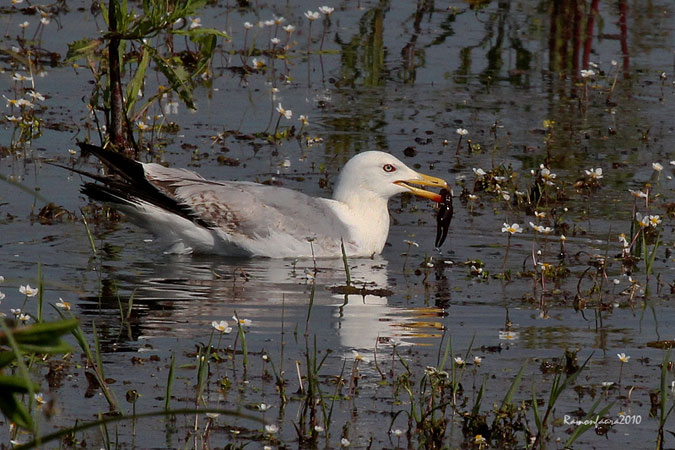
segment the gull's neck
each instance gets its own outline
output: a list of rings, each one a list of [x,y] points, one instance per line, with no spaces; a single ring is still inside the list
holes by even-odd
[[[333,198],[341,204],[339,214],[344,222],[349,226],[352,231],[350,238],[351,243],[358,247],[361,256],[370,256],[375,253],[381,252],[387,240],[389,229],[388,199],[367,191],[341,190],[337,188]]]

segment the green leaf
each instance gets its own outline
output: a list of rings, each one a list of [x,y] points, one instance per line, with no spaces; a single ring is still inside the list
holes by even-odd
[[[144,81],[146,72],[150,59],[150,52],[146,50],[144,45],[141,59],[138,65],[135,75],[127,87],[126,92],[127,103],[126,112],[127,117],[131,117],[131,113],[138,98],[138,94],[140,91]]]
[[[23,404],[22,404],[12,395],[4,391],[0,391],[0,410],[8,420],[25,429],[33,430],[34,426],[30,415]]]
[[[200,47],[199,52],[199,58],[196,69],[192,75],[196,76],[200,74],[205,71],[211,60],[215,49],[217,40],[215,36],[206,36],[198,39],[197,42],[199,42]]]
[[[20,350],[25,353],[50,354],[63,354],[68,353],[72,350],[70,346],[64,341],[58,338],[56,340],[50,343],[30,344],[17,344]]]
[[[564,448],[572,448],[572,444],[585,432],[589,429],[595,426],[595,417],[604,417],[605,415],[616,402],[613,402],[605,407],[597,413],[595,411],[603,397],[599,397],[588,412],[581,421],[581,424],[576,426],[573,432],[565,444]]]
[[[151,55],[160,72],[165,75],[171,85],[172,89],[176,92],[187,106],[192,109],[196,109],[192,97],[192,89],[189,83],[189,77],[181,62],[174,59],[178,67],[173,67],[168,60],[166,60],[155,50],[151,48]]]
[[[65,61],[68,63],[76,60],[89,58],[93,56],[103,41],[100,39],[82,39],[69,43]]]
[[[532,407],[534,415],[536,427],[539,434],[540,436],[542,432],[542,424],[538,406],[535,388],[534,384],[533,383],[532,392]]]
[[[32,325],[11,330],[12,335],[18,344],[25,345],[51,346],[55,344],[59,346],[58,337],[63,334],[69,332],[77,327],[79,323],[77,319],[68,319],[55,322],[49,322],[37,323]],[[0,345],[6,345],[8,342],[8,338],[5,332],[0,332]]]
[[[13,352],[10,351],[0,352],[0,369],[4,368],[10,364],[14,361],[16,357]]]
[[[517,375],[506,394],[498,411],[505,411],[507,406],[512,402],[512,398],[522,378],[524,371],[527,366],[527,361],[525,361]]]
[[[31,388],[35,391],[39,390],[40,386],[34,383],[30,380],[27,380],[20,376],[12,375],[0,375],[0,390],[3,394],[8,393],[25,393],[29,392]]]
[[[110,27],[109,20],[109,13],[104,1],[103,1],[98,2],[98,3],[101,9],[102,16],[106,24],[107,29],[108,28]]]
[[[475,417],[479,414],[481,405],[485,392],[485,388],[488,377],[488,376],[489,375],[485,374],[478,394],[474,402],[474,407],[473,405],[471,416]]]
[[[201,37],[208,36],[221,37],[225,39],[230,39],[230,36],[226,33],[220,30],[213,28],[208,28],[199,27],[188,30],[172,30],[170,31],[172,34],[183,35],[196,39]]]

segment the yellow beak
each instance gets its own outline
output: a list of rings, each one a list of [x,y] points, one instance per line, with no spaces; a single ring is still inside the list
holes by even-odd
[[[446,181],[442,179],[424,174],[418,173],[420,179],[401,180],[393,182],[408,189],[409,189],[412,194],[429,199],[436,202],[441,202],[442,198],[440,194],[412,186],[411,184],[423,186],[427,186],[447,189],[448,185]]]

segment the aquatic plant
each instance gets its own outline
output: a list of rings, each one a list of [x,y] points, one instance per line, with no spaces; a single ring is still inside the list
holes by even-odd
[[[196,15],[206,4],[206,0],[143,1],[140,14],[127,4],[126,0],[110,0],[107,7],[101,2],[103,16],[109,31],[98,38],[83,39],[70,43],[66,62],[85,60],[96,82],[89,102],[93,112],[103,111],[111,144],[127,151],[135,141],[130,123],[137,123],[140,142],[143,131],[150,129],[141,119],[152,104],[163,100],[169,91],[174,92],[191,109],[195,108],[192,91],[195,80],[207,71],[216,46],[217,37],[228,39],[228,34],[216,29],[204,27],[197,20],[188,25],[187,17]],[[169,89],[160,84],[154,94],[144,92],[146,74],[152,60],[155,69],[165,77]],[[180,53],[173,39],[179,35],[186,38],[184,49]],[[125,88],[121,83],[125,71],[134,73]],[[147,98],[144,104],[136,108],[138,98]],[[194,50],[190,48],[188,40],[198,47]],[[163,46],[167,49],[165,53],[159,51]]]

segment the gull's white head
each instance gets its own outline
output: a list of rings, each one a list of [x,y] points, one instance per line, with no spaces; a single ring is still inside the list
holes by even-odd
[[[401,193],[407,192],[439,202],[441,198],[438,193],[427,191],[412,185],[427,186],[441,188],[447,188],[448,184],[444,180],[414,171],[397,158],[387,153],[376,151],[368,151],[354,156],[346,163],[341,172],[334,193],[334,199],[348,203],[352,202],[357,198],[380,198],[386,202],[391,196]]]

